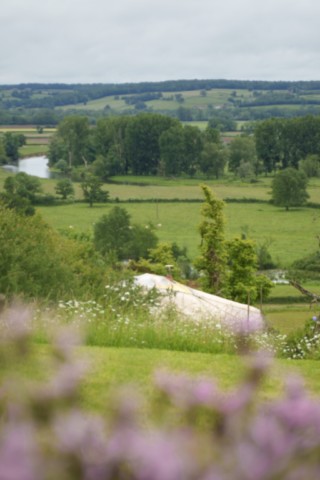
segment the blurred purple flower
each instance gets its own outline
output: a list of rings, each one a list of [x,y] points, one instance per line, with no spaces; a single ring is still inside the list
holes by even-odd
[[[39,453],[35,439],[35,433],[33,425],[21,421],[17,423],[13,422],[2,426],[0,440],[0,480],[39,480],[43,479],[40,469]]]

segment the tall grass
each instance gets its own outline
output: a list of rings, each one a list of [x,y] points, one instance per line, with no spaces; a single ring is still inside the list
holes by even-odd
[[[154,290],[146,292],[129,281],[106,285],[106,294],[101,297],[99,302],[91,300],[84,302],[73,300],[65,302],[61,301],[54,312],[50,311],[46,316],[40,309],[35,320],[38,341],[46,341],[47,333],[52,325],[61,324],[67,324],[79,329],[85,334],[87,345],[103,347],[111,347],[142,348],[216,354],[236,354],[245,349],[268,351],[285,358],[319,358],[320,335],[315,331],[307,330],[298,335],[298,340],[293,341],[285,334],[267,330],[249,333],[242,333],[232,330],[212,316],[190,318],[182,314],[176,309],[173,297],[166,293],[166,299],[163,303],[163,296]]]
[[[48,311],[44,315],[42,309],[38,310],[35,320],[38,341],[44,341],[51,326],[57,323],[62,324],[68,324],[81,330],[85,336],[87,345],[109,347],[129,347],[210,353],[235,353],[237,349],[236,339],[234,335],[222,328],[221,324],[214,319],[187,319],[178,314],[173,303],[169,303],[166,307],[160,307],[161,300],[159,294],[152,290],[147,293],[127,282],[106,286],[106,293],[98,302],[91,300],[84,302],[73,300],[66,302],[61,301],[55,311]]]

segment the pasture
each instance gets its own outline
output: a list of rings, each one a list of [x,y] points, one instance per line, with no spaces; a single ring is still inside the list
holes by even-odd
[[[253,94],[248,90],[224,89],[220,88],[216,89],[207,90],[205,95],[201,94],[201,90],[197,90],[174,92],[163,92],[162,98],[145,102],[147,106],[155,111],[164,111],[175,110],[182,106],[186,108],[203,108],[209,106],[219,108],[228,102],[231,96],[236,95],[235,98],[244,99],[254,99]],[[108,106],[113,110],[120,112],[127,110],[134,110],[134,105],[127,105],[124,99],[132,95],[126,95],[116,96],[112,95],[93,100],[84,103],[80,103],[75,105],[66,105],[57,108],[64,110],[72,109],[79,110],[103,110]],[[179,101],[177,97],[184,99]]]
[[[243,232],[258,243],[268,241],[270,245],[269,249],[272,256],[282,267],[288,267],[293,261],[302,257],[307,253],[316,250],[318,246],[317,238],[320,226],[320,211],[309,208],[301,208],[287,212],[283,209],[268,204],[252,203],[227,203],[225,208],[226,224],[226,234],[228,238],[240,236]],[[150,222],[156,226],[160,240],[175,242],[182,247],[187,247],[190,257],[194,258],[198,253],[198,247],[200,239],[197,229],[201,219],[200,213],[201,203],[169,203],[152,202],[144,203],[134,203],[120,202],[121,206],[128,210],[133,222],[147,225]],[[45,220],[55,228],[60,229],[73,228],[77,231],[91,232],[95,222],[103,215],[108,213],[115,204],[97,205],[90,209],[86,203],[76,203],[51,207],[42,206],[38,208]]]

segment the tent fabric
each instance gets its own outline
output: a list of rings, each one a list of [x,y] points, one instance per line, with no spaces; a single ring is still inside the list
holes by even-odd
[[[265,325],[261,311],[257,308],[236,302],[191,288],[166,277],[147,273],[141,275],[135,276],[135,284],[147,289],[155,289],[161,293],[161,305],[165,306],[172,302],[179,313],[196,321],[208,319],[212,319],[224,326],[239,331],[254,331],[263,329]]]

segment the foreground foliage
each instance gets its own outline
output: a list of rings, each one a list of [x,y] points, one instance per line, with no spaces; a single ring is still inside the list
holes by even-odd
[[[75,295],[79,298],[85,298],[89,296],[95,298],[101,294],[107,277],[106,267],[92,247],[88,242],[81,242],[61,236],[43,221],[40,216],[24,216],[11,209],[0,206],[0,292],[10,297],[15,296],[30,298],[53,300],[65,298]]]
[[[1,386],[1,410],[4,414],[0,429],[0,467],[2,479],[44,480],[53,478],[95,480],[105,479],[174,480],[181,478],[188,480],[291,480],[318,478],[320,471],[320,404],[318,399],[310,396],[296,378],[288,379],[286,389],[282,396],[267,402],[259,401],[259,388],[267,370],[269,358],[263,354],[251,359],[246,378],[234,391],[227,393],[220,390],[212,381],[205,378],[192,379],[184,375],[175,375],[162,371],[156,373],[154,381],[155,401],[146,407],[135,391],[125,389],[114,398],[111,416],[94,415],[80,409],[81,385],[85,370],[84,363],[72,355],[71,346],[75,344],[75,336],[66,331],[59,334],[54,342],[50,376],[36,383],[12,375],[17,365],[28,360],[31,346],[27,311],[10,311],[3,317],[0,346],[2,371],[8,373]],[[146,427],[145,417],[147,411],[151,412]]]

